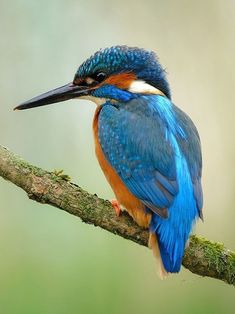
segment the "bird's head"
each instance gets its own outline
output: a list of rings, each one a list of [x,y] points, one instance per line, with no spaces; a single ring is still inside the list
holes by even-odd
[[[158,61],[156,54],[151,51],[147,51],[143,49],[124,46],[114,46],[114,47],[103,49],[97,52],[83,63],[78,69],[75,75],[73,82],[43,94],[23,103],[15,108],[19,110],[32,108],[63,101],[70,99],[77,98],[89,99],[100,105],[108,100],[125,102],[144,94],[160,94],[170,98],[170,91],[164,70]]]

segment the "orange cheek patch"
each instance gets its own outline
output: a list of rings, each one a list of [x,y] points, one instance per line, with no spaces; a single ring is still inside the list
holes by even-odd
[[[113,75],[107,78],[103,83],[106,84],[114,85],[121,89],[128,89],[130,85],[136,78],[135,74],[131,73],[123,73],[119,74]]]

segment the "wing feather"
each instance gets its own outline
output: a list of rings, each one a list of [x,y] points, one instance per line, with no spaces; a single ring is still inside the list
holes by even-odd
[[[107,104],[101,109],[99,117],[99,138],[102,148],[107,159],[117,172],[130,191],[145,204],[148,208],[162,217],[167,218],[168,215],[167,210],[171,205],[175,196],[178,192],[178,185],[176,177],[176,171],[174,153],[170,142],[165,139],[165,130],[161,122],[160,117],[153,116],[148,110],[147,103],[138,101],[127,106],[118,108],[112,105]]]

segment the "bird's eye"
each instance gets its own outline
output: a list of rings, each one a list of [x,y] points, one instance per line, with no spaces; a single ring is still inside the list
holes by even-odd
[[[97,82],[99,82],[99,83],[103,81],[106,77],[107,76],[106,73],[102,72],[98,72],[94,74],[90,77],[93,79]]]

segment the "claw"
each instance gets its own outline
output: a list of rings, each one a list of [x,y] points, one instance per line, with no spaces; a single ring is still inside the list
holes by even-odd
[[[120,216],[121,210],[121,208],[117,200],[115,199],[110,200],[111,203],[113,208],[114,208],[115,214],[116,212],[117,217]]]

